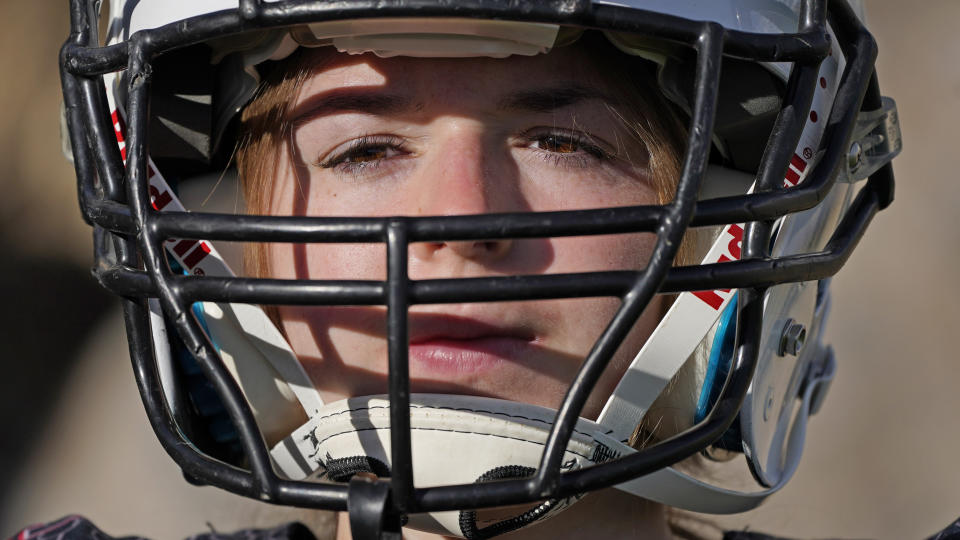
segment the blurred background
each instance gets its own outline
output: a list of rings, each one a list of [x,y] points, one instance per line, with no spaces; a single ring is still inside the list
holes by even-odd
[[[960,186],[954,163],[956,124],[960,123],[960,1],[944,0],[909,3],[896,0],[870,0],[867,19],[880,45],[879,73],[882,91],[898,101],[905,151],[895,162],[898,185],[895,205],[878,216],[853,257],[834,282],[834,304],[828,336],[838,353],[839,373],[821,413],[812,421],[804,459],[795,479],[763,507],[751,513],[716,519],[721,525],[801,538],[924,539],[960,516],[960,358],[957,326],[960,322]],[[0,252],[8,264],[0,265],[0,356],[7,369],[0,379],[0,539],[33,522],[50,521],[70,513],[84,514],[111,535],[139,534],[158,539],[177,538],[208,530],[229,531],[254,523],[280,523],[290,519],[291,512],[185,482],[150,430],[134,384],[117,302],[100,290],[91,276],[91,232],[77,210],[73,169],[60,154],[58,49],[68,32],[68,2],[5,2],[0,2],[0,104]]]

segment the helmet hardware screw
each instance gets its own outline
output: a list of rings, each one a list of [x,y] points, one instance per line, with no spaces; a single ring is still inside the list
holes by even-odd
[[[855,171],[861,163],[862,157],[862,149],[860,144],[856,141],[852,143],[848,152],[847,161],[847,166],[850,171]]]
[[[781,356],[789,355],[798,356],[803,347],[806,337],[806,330],[804,326],[792,319],[789,319],[784,326],[780,341],[778,355]]]
[[[769,421],[770,417],[770,413],[772,412],[774,403],[773,392],[773,388],[771,385],[767,390],[766,396],[764,401],[763,416],[764,421]]]

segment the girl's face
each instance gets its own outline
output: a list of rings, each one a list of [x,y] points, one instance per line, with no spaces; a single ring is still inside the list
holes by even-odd
[[[382,58],[314,51],[316,63],[291,106],[291,128],[270,195],[269,212],[276,215],[327,216],[425,216],[581,209],[658,203],[646,146],[632,134],[616,111],[627,111],[620,92],[597,71],[586,54],[574,46],[530,57],[455,59]],[[550,301],[419,305],[410,308],[410,372],[413,392],[455,393],[497,397],[546,406],[558,405],[578,367],[619,306],[618,298],[594,298]],[[409,247],[408,262],[411,280],[634,269],[645,266],[655,240],[652,234],[539,239],[418,243]],[[326,401],[387,392],[387,349],[384,307],[280,307],[279,316],[290,343]],[[383,244],[273,244],[267,249],[271,276],[286,279],[386,279],[386,253]],[[627,366],[658,321],[663,305],[655,298],[606,372],[583,413],[595,417]]]

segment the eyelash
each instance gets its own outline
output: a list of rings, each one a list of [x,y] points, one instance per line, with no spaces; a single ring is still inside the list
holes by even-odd
[[[317,163],[318,168],[332,169],[336,172],[346,174],[358,174],[370,172],[382,165],[385,160],[395,156],[389,155],[367,161],[350,161],[365,157],[367,153],[379,150],[387,153],[394,152],[401,155],[409,153],[403,140],[397,137],[377,135],[365,135],[351,142],[345,150]]]
[[[566,145],[573,145],[577,149],[570,152],[561,152],[541,148],[531,147],[540,154],[541,158],[557,166],[570,166],[580,168],[584,168],[590,165],[593,160],[605,161],[610,159],[611,155],[599,146],[591,142],[592,138],[586,134],[574,132],[558,131],[549,132],[529,133],[524,136],[528,143],[542,143],[552,140],[551,144],[555,146]]]

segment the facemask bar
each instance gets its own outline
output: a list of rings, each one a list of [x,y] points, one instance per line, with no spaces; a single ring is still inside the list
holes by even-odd
[[[890,164],[875,172],[855,200],[823,252],[769,260],[768,241],[774,218],[815,206],[833,185],[865,93],[867,110],[881,107],[872,70],[877,47],[843,1],[829,2],[836,34],[849,40],[846,65],[821,145],[819,161],[803,185],[785,191],[779,187],[808,111],[817,66],[828,50],[825,30],[826,2],[804,1],[801,33],[790,35],[764,35],[725,30],[719,26],[613,6],[534,3],[520,15],[510,10],[512,2],[463,2],[454,9],[426,2],[377,2],[376,16],[403,16],[416,6],[420,15],[493,17],[648,34],[694,47],[698,53],[696,98],[683,175],[670,205],[550,213],[419,218],[306,218],[156,213],[150,209],[145,143],[151,58],[171,48],[260,27],[299,24],[322,18],[357,18],[373,14],[371,2],[339,2],[336,9],[321,4],[300,2],[262,4],[252,0],[240,0],[240,8],[191,19],[186,31],[175,24],[138,33],[125,43],[96,49],[95,2],[72,1],[72,33],[61,53],[62,76],[82,210],[98,234],[98,278],[105,287],[122,295],[133,363],[142,397],[159,440],[189,476],[250,497],[282,504],[346,510],[348,498],[369,503],[371,521],[397,523],[402,513],[495,506],[566,496],[623,482],[676,462],[711,444],[734,421],[752,378],[759,346],[764,291],[772,284],[826,278],[842,266],[875,213],[892,200],[893,178]],[[624,303],[577,373],[561,406],[535,477],[487,484],[413,488],[410,455],[406,312],[410,304],[582,297],[618,295]],[[388,305],[393,477],[372,486],[318,484],[283,480],[273,473],[265,445],[244,397],[188,311],[197,300],[242,303]],[[740,334],[730,375],[713,410],[696,427],[633,455],[587,469],[560,474],[559,461],[586,398],[617,346],[653,294],[739,287]],[[584,235],[655,231],[659,239],[648,266],[643,271],[439,280],[410,282],[406,273],[407,247],[411,242]],[[707,160],[721,59],[725,55],[771,62],[795,62],[786,97],[758,173],[757,194],[695,202]],[[173,276],[162,253],[162,242],[170,237],[212,240],[291,242],[386,242],[389,280],[284,282],[280,280]],[[239,431],[252,470],[242,471],[193,450],[167,411],[152,355],[146,297],[158,297],[187,345],[217,389]],[[742,261],[669,269],[678,244],[687,227],[746,222]],[[129,86],[126,178],[107,113],[101,74],[127,67]],[[104,230],[113,234],[115,255],[109,255]]]

